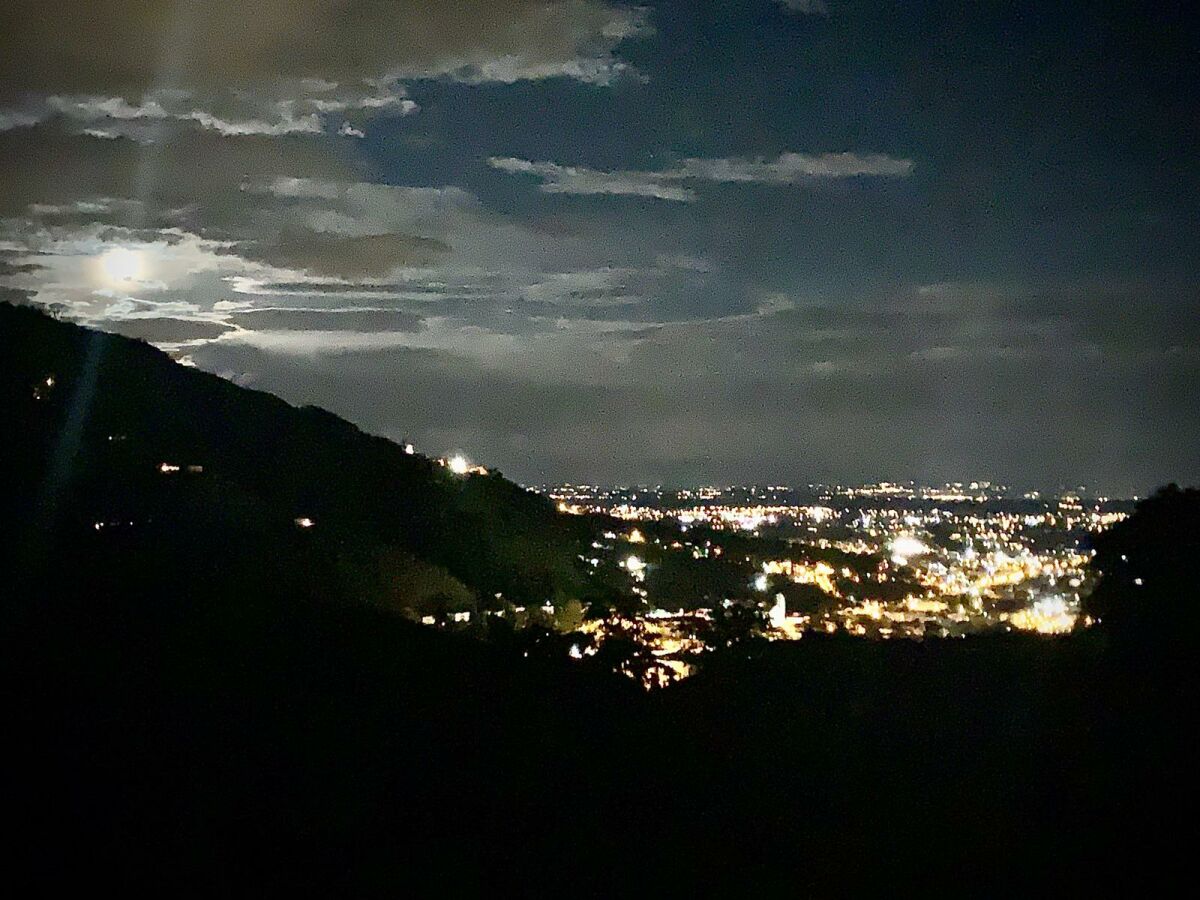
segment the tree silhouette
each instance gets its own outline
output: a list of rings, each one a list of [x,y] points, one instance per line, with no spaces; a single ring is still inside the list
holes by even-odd
[[[1096,588],[1084,602],[1083,611],[1118,640],[1172,644],[1183,639],[1190,640],[1200,622],[1200,606],[1196,599],[1197,563],[1200,559],[1200,490],[1170,484],[1138,504],[1133,516],[1095,537],[1092,569],[1100,576]]]
[[[761,640],[768,625],[767,615],[757,604],[747,603],[732,603],[727,606],[723,604],[719,605],[714,609],[706,626],[701,629],[700,637],[707,649],[720,651],[734,647],[745,647]]]

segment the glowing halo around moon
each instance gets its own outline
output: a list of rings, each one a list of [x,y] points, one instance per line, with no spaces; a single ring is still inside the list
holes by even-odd
[[[126,282],[140,280],[144,270],[144,255],[138,251],[123,247],[116,247],[104,253],[99,259],[102,271],[107,279],[113,282]]]

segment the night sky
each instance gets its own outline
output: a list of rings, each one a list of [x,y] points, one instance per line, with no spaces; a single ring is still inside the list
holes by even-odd
[[[298,0],[139,2],[4,1],[0,15],[0,297],[55,306],[65,317],[157,343],[182,360],[297,403],[314,403],[433,455],[459,450],[524,482],[800,483],[825,480],[996,479],[1030,487],[1085,484],[1120,494],[1200,479],[1200,40],[1181,4],[933,3],[916,0],[689,0],[632,7],[594,0],[431,3]]]

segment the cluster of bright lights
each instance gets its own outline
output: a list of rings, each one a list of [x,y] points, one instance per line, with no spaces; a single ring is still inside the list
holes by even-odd
[[[1016,628],[1047,634],[1060,634],[1069,632],[1075,627],[1077,614],[1062,596],[1056,595],[1038,600],[1031,607],[1019,611],[1011,615],[1007,621]]]
[[[442,458],[438,459],[438,463],[446,468],[453,474],[457,476],[464,476],[469,474],[482,475],[489,473],[486,467],[473,464],[463,454],[455,454],[447,458]]]
[[[890,482],[854,488],[810,486],[808,496],[785,487],[674,490],[573,485],[546,489],[562,512],[606,515],[632,524],[611,526],[581,559],[595,571],[607,561],[625,571],[629,591],[648,600],[648,608],[631,623],[653,656],[683,673],[704,648],[700,639],[713,610],[706,608],[671,611],[654,608],[655,597],[643,585],[647,573],[663,554],[678,552],[703,560],[737,547],[736,564],[752,561],[751,544],[727,543],[706,530],[766,532],[791,544],[783,558],[754,560],[759,568],[745,586],[752,594],[723,602],[752,602],[767,614],[769,640],[799,639],[814,632],[843,633],[879,639],[910,637],[960,638],[991,630],[1022,630],[1059,635],[1076,627],[1090,554],[1080,549],[1079,531],[1101,531],[1126,517],[1119,504],[1064,495],[1017,494],[986,481],[931,487]],[[814,587],[827,597],[804,612],[787,609],[785,582]],[[680,528],[674,536],[633,522],[674,522]],[[629,544],[650,544],[645,553]],[[593,637],[603,642],[603,627]]]
[[[892,561],[900,565],[907,565],[910,558],[927,554],[930,548],[922,541],[911,535],[903,534],[896,537],[890,544]]]

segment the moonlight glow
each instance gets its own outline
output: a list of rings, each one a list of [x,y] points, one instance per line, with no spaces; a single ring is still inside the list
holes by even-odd
[[[112,282],[124,282],[138,280],[142,275],[144,268],[143,254],[130,248],[118,247],[104,253],[100,258],[100,263],[106,277]]]

